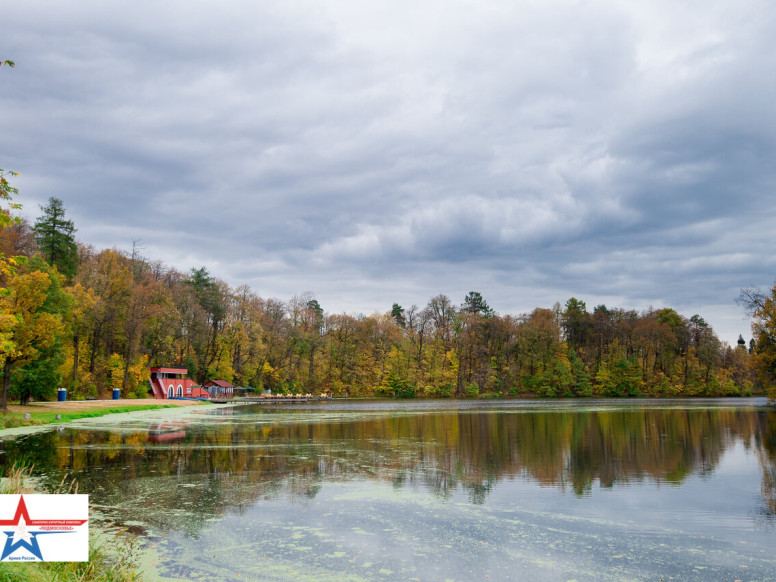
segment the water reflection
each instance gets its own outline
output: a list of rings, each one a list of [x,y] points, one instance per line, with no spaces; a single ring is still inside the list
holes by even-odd
[[[156,493],[157,501],[173,502],[194,493],[215,513],[222,507],[284,492],[313,498],[322,480],[372,479],[390,482],[395,487],[422,486],[444,499],[461,487],[475,504],[483,502],[495,483],[519,477],[586,496],[595,482],[605,487],[649,480],[680,485],[689,475],[713,473],[723,453],[736,442],[755,450],[762,467],[763,515],[773,517],[776,511],[776,411],[764,409],[730,408],[650,408],[580,411],[446,411],[424,414],[338,415],[332,418],[307,412],[221,409],[217,423],[152,422],[143,430],[69,430],[31,435],[5,443],[5,459],[23,459],[35,465],[37,471],[57,483],[65,474],[77,477],[82,487],[100,497],[111,492],[123,496],[142,479],[176,478],[167,488]]]
[[[162,556],[161,573],[176,579],[231,579],[237,563],[243,579],[299,579],[301,570],[312,580],[325,575],[356,579],[469,579],[491,571],[493,579],[684,579],[773,579],[776,512],[776,411],[767,407],[736,407],[720,404],[595,406],[461,403],[440,411],[427,405],[355,404],[223,408],[207,414],[143,421],[97,421],[2,442],[3,463],[24,460],[33,464],[42,483],[58,484],[65,475],[79,479],[80,491],[89,493],[93,519],[129,529],[152,541]]]
[[[762,516],[772,523],[776,521],[776,424],[773,411],[768,414],[767,426],[758,436],[756,453],[757,451],[758,460],[762,468],[762,482],[761,491],[763,503],[761,511]]]
[[[148,442],[162,442],[174,440],[180,440],[185,439],[186,435],[185,427],[188,423],[184,421],[161,421],[150,424],[148,431]]]

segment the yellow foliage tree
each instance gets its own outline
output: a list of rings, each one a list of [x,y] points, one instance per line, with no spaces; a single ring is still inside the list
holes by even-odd
[[[66,322],[69,328],[72,341],[72,387],[77,386],[80,348],[82,337],[91,322],[92,311],[96,303],[96,298],[93,291],[85,287],[78,282],[65,290],[73,297],[73,308],[66,314]]]
[[[63,331],[63,324],[59,315],[45,312],[42,308],[47,298],[47,292],[51,284],[49,273],[34,271],[28,273],[13,275],[10,280],[7,295],[0,298],[0,312],[3,326],[2,351],[0,355],[4,358],[2,395],[0,399],[0,409],[7,410],[7,399],[12,369],[34,360],[42,350],[51,346]]]
[[[761,293],[752,294],[752,298],[748,305],[752,311],[753,319],[752,328],[754,343],[754,364],[758,379],[766,390],[767,394],[772,400],[776,399],[776,285],[774,285],[769,296]]]

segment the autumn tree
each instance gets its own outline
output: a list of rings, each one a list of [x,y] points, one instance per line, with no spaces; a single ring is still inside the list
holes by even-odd
[[[599,365],[607,347],[614,337],[615,322],[614,315],[605,305],[602,304],[595,307],[590,319],[591,327],[591,338],[594,348],[594,359],[590,364],[595,372]]]
[[[413,305],[406,311],[406,336],[408,343],[405,350],[406,356],[406,364],[395,366],[396,370],[404,368],[406,376],[413,375],[416,383],[421,383],[425,372],[426,354],[426,349],[431,339],[431,334],[433,326],[432,311],[430,307],[419,309],[417,305]],[[435,377],[433,381],[439,381]],[[400,359],[396,358],[398,364]]]
[[[38,250],[34,235],[28,222],[24,217],[4,228],[0,228],[0,257],[22,257],[26,259],[33,256]]]
[[[198,269],[192,269],[187,282],[204,313],[204,321],[195,321],[195,329],[200,332],[193,335],[193,345],[196,356],[198,368],[196,374],[197,379],[200,383],[205,380],[209,373],[210,369],[218,360],[221,355],[221,350],[227,348],[219,340],[224,327],[227,310],[225,298],[225,286],[211,275],[205,266]]]
[[[305,358],[307,362],[306,386],[312,389],[318,384],[315,371],[316,355],[323,344],[323,332],[325,325],[325,321],[323,309],[311,293],[306,293],[301,296],[296,296],[288,303],[288,308],[291,326],[289,333],[289,372],[288,381],[294,385],[303,380],[302,362]]]
[[[457,360],[458,358],[458,385],[459,391],[468,389],[471,394],[475,392],[474,385],[477,392],[483,392],[489,385],[494,371],[490,361],[490,356],[495,329],[494,322],[495,313],[479,292],[471,291],[466,296],[455,321]]]
[[[12,372],[19,367],[37,360],[43,352],[54,345],[63,331],[62,314],[53,311],[50,297],[58,286],[55,273],[50,274],[40,270],[27,270],[11,277],[8,288],[9,294],[0,298],[0,313],[4,314],[5,340],[2,345],[3,369],[3,386],[0,398],[0,409],[6,410]]]
[[[62,376],[60,369],[65,360],[66,350],[64,345],[66,326],[62,325],[59,329],[51,327],[50,332],[53,340],[49,345],[39,344],[37,357],[13,371],[11,385],[11,394],[19,398],[20,404],[26,405],[31,398],[40,399],[47,399],[54,396],[56,387],[61,385]],[[54,315],[61,322],[72,309],[73,298],[61,285],[63,277],[53,271],[39,256],[31,258],[27,269],[49,273],[50,282],[44,302],[39,308],[40,312]]]
[[[358,319],[346,314],[333,314],[328,317],[326,324],[329,340],[329,360],[326,376],[327,382],[334,393],[348,395],[354,394],[353,380],[355,376],[357,345]]]
[[[257,298],[256,304],[257,332],[259,336],[256,340],[252,357],[255,361],[255,373],[250,379],[257,388],[277,389],[282,381],[282,369],[290,327],[285,304],[277,299],[269,299],[263,300]]]
[[[124,324],[124,347],[123,352],[124,366],[121,384],[121,389],[126,395],[129,390],[136,388],[138,383],[132,378],[130,372],[133,365],[138,366],[142,365],[144,358],[140,353],[140,362],[135,361],[141,346],[144,335],[144,330],[148,327],[149,319],[158,313],[157,305],[165,303],[166,295],[164,287],[153,277],[148,264],[139,254],[140,247],[134,242],[129,258],[130,286],[130,291]]]
[[[129,259],[122,253],[114,249],[107,249],[95,254],[89,247],[82,247],[81,260],[75,282],[85,288],[90,299],[84,298],[91,306],[84,306],[83,312],[77,315],[84,326],[77,333],[87,335],[84,342],[88,348],[88,369],[83,372],[82,383],[90,387],[87,392],[94,394],[95,390],[121,387],[123,377],[124,361],[121,354],[125,353],[127,338],[127,322],[133,290],[132,273]]]
[[[703,369],[703,384],[708,387],[712,380],[711,371],[718,365],[722,355],[722,347],[721,343],[714,333],[712,328],[701,316],[696,314],[691,317],[688,323],[691,345],[695,349],[695,353]]]
[[[603,396],[615,397],[628,396],[637,396],[641,394],[641,371],[634,357],[628,357],[624,348],[616,339],[603,360],[596,375],[596,393]]]
[[[11,185],[7,178],[19,175],[18,173],[0,168],[0,200],[4,205],[0,211],[0,227],[7,227],[20,220],[12,214],[12,210],[17,210],[21,208],[21,204],[14,202],[14,198],[18,193],[18,189]]]
[[[720,390],[726,395],[749,395],[754,385],[749,353],[746,348],[746,341],[742,344],[737,344],[734,348],[726,344],[721,351],[719,376],[720,382]]]
[[[15,224],[19,224],[21,220],[18,216],[14,215],[14,211],[19,210],[22,206],[13,200],[18,193],[18,189],[12,185],[8,180],[9,177],[18,176],[16,172],[0,168],[0,229],[4,230]],[[2,253],[0,253],[0,278],[13,274],[17,266],[24,263],[24,259],[20,256],[11,256],[7,257]],[[13,67],[13,62],[9,61],[2,61],[0,66],[4,64]]]
[[[70,384],[74,389],[78,383],[79,362],[81,343],[92,322],[93,311],[97,299],[91,289],[87,289],[80,283],[76,282],[73,286],[67,288],[67,292],[73,297],[72,308],[64,315],[64,320],[69,329],[69,333],[72,343],[72,371]]]
[[[553,367],[553,359],[563,352],[561,341],[561,331],[555,311],[549,309],[537,308],[530,315],[522,316],[517,339],[517,355],[520,366],[521,383],[529,390],[543,393],[548,373],[552,373]]]
[[[262,330],[260,322],[260,309],[261,301],[247,285],[242,285],[230,294],[229,321],[227,332],[230,336],[230,351],[229,356],[235,382],[243,386],[249,385],[256,374],[259,355],[262,349]]]
[[[590,317],[586,310],[586,306],[585,302],[572,297],[565,303],[565,309],[561,315],[561,324],[564,332],[564,336],[569,346],[579,354],[586,343],[591,328],[590,321]]]
[[[373,316],[367,320],[370,322],[369,328],[371,349],[373,359],[376,364],[376,370],[379,369],[378,376],[375,382],[376,385],[381,385],[385,380],[389,365],[389,361],[392,355],[397,355],[403,338],[402,327],[396,321],[392,314],[386,314],[381,316]]]
[[[776,399],[776,285],[774,285],[769,294],[756,289],[743,289],[739,299],[753,319],[752,323],[753,343],[753,360],[759,381],[766,390],[771,399]]]

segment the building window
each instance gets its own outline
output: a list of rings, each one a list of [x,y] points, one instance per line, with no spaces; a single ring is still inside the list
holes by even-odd
[[[172,385],[171,384],[168,388],[167,396],[168,398],[172,398],[174,395],[174,386]]]
[[[178,395],[178,397],[182,397],[183,395],[183,390],[182,385],[178,385],[177,391]]]

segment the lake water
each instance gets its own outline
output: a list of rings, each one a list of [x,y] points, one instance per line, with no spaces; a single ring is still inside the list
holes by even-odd
[[[167,410],[82,420],[63,428],[4,440],[2,462],[31,461],[44,486],[58,484],[64,476],[77,478],[81,492],[90,493],[91,518],[106,527],[124,527],[139,536],[147,553],[148,579],[251,580],[776,580],[776,410],[761,399],[688,401],[361,401]]]

